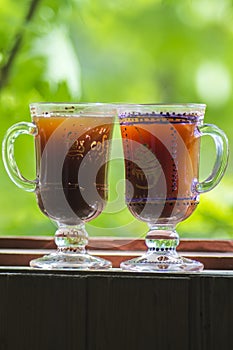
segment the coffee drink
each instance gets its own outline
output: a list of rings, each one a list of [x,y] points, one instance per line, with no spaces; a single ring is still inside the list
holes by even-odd
[[[153,222],[160,224],[164,224],[175,223],[185,219],[192,214],[198,203],[199,199],[198,193],[194,190],[198,178],[200,135],[197,126],[197,119],[194,114],[190,115],[184,115],[172,113],[148,113],[144,114],[140,113],[129,113],[120,115],[121,130],[123,141],[123,145],[125,160],[126,190],[126,202],[133,215],[144,221]]]
[[[65,224],[74,225],[80,222],[80,219],[86,221],[90,220],[100,214],[104,207],[107,197],[108,188],[107,187],[106,170],[109,151],[109,140],[112,136],[113,122],[112,117],[102,117],[101,120],[94,117],[79,117],[71,116],[67,117],[55,116],[47,118],[35,116],[33,120],[37,128],[38,132],[35,138],[36,151],[37,155],[37,177],[39,180],[36,191],[39,206],[42,212],[55,221]]]

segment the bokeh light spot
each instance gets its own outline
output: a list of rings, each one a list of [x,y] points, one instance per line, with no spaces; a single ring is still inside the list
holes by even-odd
[[[230,74],[226,66],[219,62],[209,62],[211,61],[201,64],[197,71],[196,78],[196,85],[197,91],[202,100],[210,104],[217,106],[222,105],[229,99],[231,92],[231,81]]]

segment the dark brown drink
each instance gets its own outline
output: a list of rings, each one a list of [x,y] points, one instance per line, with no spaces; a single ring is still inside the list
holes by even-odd
[[[50,117],[49,118],[43,117],[34,117],[33,120],[37,127],[38,131],[35,141],[37,156],[37,177],[39,181],[36,192],[39,206],[42,211],[53,220],[63,224],[72,225],[78,224],[82,220],[90,220],[97,216],[103,209],[107,198],[107,188],[106,169],[109,151],[109,140],[112,136],[113,122],[113,117],[103,117],[99,118],[93,117]]]
[[[179,222],[192,214],[198,203],[198,195],[194,188],[198,178],[199,154],[200,139],[197,127],[197,119],[192,115],[160,114],[130,114],[120,116],[121,130],[122,135],[125,160],[126,184],[126,202],[132,214],[142,220],[162,224]]]

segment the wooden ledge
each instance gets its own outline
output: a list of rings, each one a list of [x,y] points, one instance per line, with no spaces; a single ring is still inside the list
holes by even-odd
[[[133,238],[101,237],[90,237],[87,249],[92,250],[110,250],[133,251],[145,251],[146,247],[144,239]],[[4,248],[27,249],[56,249],[54,238],[50,236],[0,236],[0,249]],[[225,252],[233,252],[233,240],[189,239],[181,239],[177,251],[194,251]]]
[[[28,266],[30,261],[31,260],[49,253],[56,249],[53,237],[47,237],[19,236],[15,237],[3,236],[0,239],[0,265],[5,266]],[[206,269],[227,270],[233,269],[233,241],[229,240],[198,240],[182,239],[177,250],[183,256],[197,260],[203,263]],[[121,238],[99,237],[90,237],[87,249],[91,254],[100,256],[111,261],[113,265],[113,267],[118,268],[121,262],[123,261],[143,254],[146,250],[144,239]]]

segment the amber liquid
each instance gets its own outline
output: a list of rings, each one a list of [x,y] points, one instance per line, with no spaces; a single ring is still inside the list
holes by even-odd
[[[126,201],[129,209],[133,215],[144,221],[161,224],[175,224],[185,219],[192,214],[198,203],[198,195],[195,191],[195,184],[198,178],[199,152],[200,140],[196,122],[194,118],[190,120],[187,116],[182,118],[173,114],[172,117],[158,116],[154,117],[147,114],[147,116],[140,115],[140,117],[127,117],[123,116],[121,119],[121,129],[125,159],[126,187]]]
[[[101,213],[105,205],[108,193],[107,182],[107,164],[109,153],[109,141],[112,137],[113,121],[113,117],[103,117],[99,118],[91,117],[62,117],[35,117],[33,122],[37,125],[38,133],[35,139],[35,143],[37,156],[37,176],[39,180],[36,192],[39,206],[42,212],[57,222],[69,225],[79,224],[81,220],[87,221],[92,219]]]

